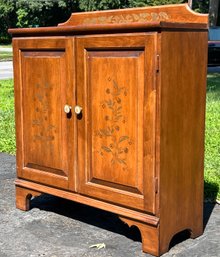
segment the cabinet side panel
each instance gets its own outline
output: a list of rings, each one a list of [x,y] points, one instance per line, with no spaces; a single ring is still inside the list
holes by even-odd
[[[161,248],[170,240],[175,233],[185,229],[189,229],[196,235],[201,234],[203,226],[202,222],[203,198],[204,145],[204,130],[205,108],[206,84],[207,60],[207,32],[162,32],[161,59],[161,106],[160,110],[161,114],[160,166],[160,206]]]

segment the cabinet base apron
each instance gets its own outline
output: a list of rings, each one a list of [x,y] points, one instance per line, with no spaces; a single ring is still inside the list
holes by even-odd
[[[160,242],[160,238],[159,231],[160,231],[159,218],[154,216],[133,210],[129,210],[126,208],[108,203],[71,192],[66,191],[59,189],[49,187],[35,183],[19,179],[15,180],[16,190],[16,207],[21,210],[26,211],[30,210],[30,204],[31,198],[39,196],[44,193],[50,194],[59,197],[80,203],[107,211],[111,210],[112,213],[118,214],[119,218],[130,227],[134,226],[138,228],[141,234],[142,240],[142,247],[143,251],[151,254],[157,256],[159,256],[169,250],[169,245],[173,235],[165,242]],[[195,231],[191,231],[191,238],[194,238],[198,236],[203,232],[195,234]]]
[[[15,180],[16,190],[16,207],[21,210],[26,211],[30,210],[30,201],[32,197],[40,196],[43,193],[45,193],[60,197],[80,203],[81,203],[104,210],[114,212],[112,213],[118,214],[120,219],[131,227],[132,226],[136,226],[140,231],[142,239],[142,247],[143,251],[158,256],[159,254],[159,243],[158,239],[159,229],[159,218],[133,210],[129,210],[126,208],[108,203],[80,195],[74,193],[53,188],[27,181],[19,179]]]

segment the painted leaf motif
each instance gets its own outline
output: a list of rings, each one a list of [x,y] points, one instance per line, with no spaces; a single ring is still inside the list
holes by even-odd
[[[110,136],[111,134],[111,132],[109,130],[101,129],[100,128],[99,133],[103,136]]]
[[[111,149],[109,147],[103,146],[102,145],[102,149],[107,152],[111,152]]]
[[[114,86],[114,87],[117,91],[119,88],[117,83],[115,83],[117,82],[113,80]]]
[[[119,142],[121,142],[129,139],[129,137],[127,136],[122,136],[121,138],[120,136]]]
[[[105,114],[104,118],[108,125],[112,124],[96,131],[96,135],[102,138],[110,138],[112,141],[107,144],[101,146],[99,153],[103,158],[103,151],[107,153],[112,157],[111,164],[120,164],[125,170],[127,167],[127,159],[126,155],[129,150],[127,144],[132,144],[129,142],[130,138],[129,136],[122,136],[118,135],[121,129],[117,123],[121,121],[124,123],[126,122],[125,118],[122,112],[123,108],[122,104],[123,100],[120,96],[123,90],[125,96],[127,95],[127,91],[124,87],[120,87],[117,82],[113,80],[113,89],[107,88],[105,92],[108,94],[108,99],[106,99],[100,103],[103,109],[110,110]],[[126,142],[126,146],[125,143],[121,144],[122,142]]]
[[[122,116],[120,111],[118,112],[116,112],[116,116],[120,116],[118,115]]]
[[[125,164],[126,166],[126,161],[123,159],[118,159],[118,162],[122,164]]]
[[[106,100],[105,103],[107,104],[109,108],[113,106],[114,104],[114,102],[110,99],[108,100]]]
[[[115,164],[115,160],[114,157],[111,161],[112,164]]]

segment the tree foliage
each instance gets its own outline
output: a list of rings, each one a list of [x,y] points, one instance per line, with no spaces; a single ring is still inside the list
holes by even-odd
[[[188,2],[185,0],[130,0],[130,7],[136,7],[153,6],[159,5],[172,4],[177,4],[185,2]]]
[[[0,0],[0,38],[6,38],[6,40],[8,36],[7,32],[7,29],[15,24],[16,22],[15,4],[13,0]]]
[[[219,16],[218,12],[220,12],[219,5],[219,0],[210,0],[209,7],[209,17],[210,25],[212,26],[216,26],[217,24],[218,14]]]
[[[60,22],[64,21],[69,18],[71,12],[77,11],[79,9],[78,5],[78,1],[74,0],[33,0],[29,1],[25,0],[16,0],[17,27],[38,26],[50,26],[55,25]]]
[[[125,8],[129,7],[129,0],[110,0],[112,1],[106,0],[99,0],[101,1],[95,0],[82,0],[78,1],[80,2],[79,6],[81,10],[86,11],[102,10],[113,9]]]
[[[204,13],[208,13],[209,11],[209,2],[211,1],[207,0],[194,0],[193,3],[193,10],[197,12]]]
[[[176,4],[185,2],[188,0],[111,0],[113,1],[105,0],[100,0],[102,1],[96,0],[81,0],[78,2],[80,2],[79,6],[81,9],[82,10],[87,11],[100,10],[115,9],[131,7],[137,7],[152,6],[168,4]]]
[[[7,37],[7,29],[11,27],[21,27],[44,26],[53,26],[65,21],[69,18],[72,12],[103,10],[136,7],[151,6],[169,4],[176,4],[180,3],[187,2],[187,0],[78,0],[11,0],[0,0],[0,38]],[[209,0],[193,0],[193,9],[200,12],[207,13],[209,8]]]

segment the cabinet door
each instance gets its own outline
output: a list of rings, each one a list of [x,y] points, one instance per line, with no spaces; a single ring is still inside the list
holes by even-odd
[[[49,38],[37,38],[35,39],[15,39],[14,44],[15,95],[16,105],[17,154],[17,165],[18,177],[56,187],[74,190],[74,123],[70,113],[66,114],[64,111],[64,104],[74,105],[74,91],[73,87],[74,83],[73,79],[74,69],[73,60],[74,56],[73,53],[74,41],[70,39],[59,38],[55,39]]]
[[[154,182],[155,172],[155,130],[156,92],[155,88],[156,68],[156,33],[130,35],[78,37],[76,41],[77,49],[77,104],[83,108],[77,122],[78,134],[78,156],[79,186],[78,190],[81,194],[137,209],[144,210],[153,213],[155,208],[155,186]]]

